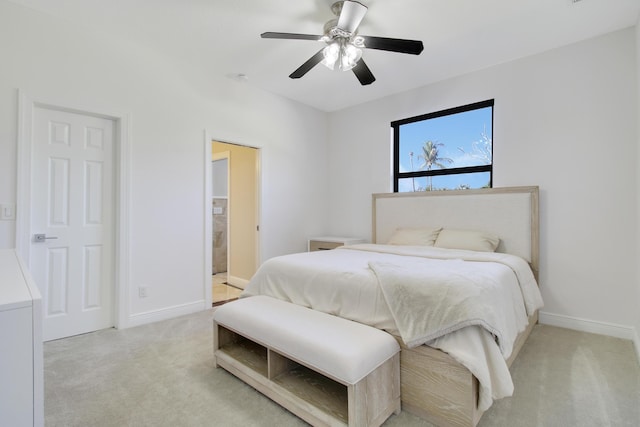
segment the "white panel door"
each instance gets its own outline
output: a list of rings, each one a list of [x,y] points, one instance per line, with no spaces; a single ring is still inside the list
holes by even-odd
[[[113,184],[113,152],[114,124],[113,120],[37,106],[34,110],[33,132],[32,193],[30,268],[42,294],[44,319],[43,324],[43,337],[45,341],[107,328],[114,325],[113,304],[114,283],[113,228],[114,207]]]

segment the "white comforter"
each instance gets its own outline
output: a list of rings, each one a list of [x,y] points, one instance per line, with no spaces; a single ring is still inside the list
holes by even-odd
[[[495,399],[513,394],[513,385],[505,360],[511,353],[516,336],[527,326],[527,317],[542,306],[541,296],[528,264],[520,258],[504,254],[451,250],[439,248],[363,244],[342,247],[337,250],[295,254],[273,258],[264,263],[248,284],[242,296],[263,294],[363,323],[401,336],[409,347],[425,343],[448,353],[471,371],[480,381],[479,409],[486,410]]]

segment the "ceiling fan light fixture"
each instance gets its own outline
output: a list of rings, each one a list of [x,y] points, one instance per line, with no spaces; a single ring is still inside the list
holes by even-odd
[[[323,65],[332,70],[337,69],[341,71],[348,71],[354,68],[362,56],[362,50],[344,39],[339,39],[333,41],[323,49],[323,54],[324,58],[322,62]]]
[[[340,52],[340,45],[336,42],[332,42],[323,49],[323,54],[324,58],[322,62],[323,65],[332,70],[334,70],[336,62],[338,61]]]
[[[350,43],[346,43],[341,49],[340,62],[340,70],[345,71],[350,70],[355,67],[362,56],[362,50],[358,48],[354,45]]]

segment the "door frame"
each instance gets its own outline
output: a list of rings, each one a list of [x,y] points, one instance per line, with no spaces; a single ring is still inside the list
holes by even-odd
[[[217,138],[205,129],[203,133],[204,141],[204,198],[204,237],[203,241],[204,259],[204,266],[203,283],[205,303],[205,307],[212,307],[212,283],[211,279],[212,265],[212,257],[213,249],[211,244],[213,237],[213,230],[211,218],[211,200],[213,196],[212,181],[212,142],[219,142],[238,145],[258,150],[257,151],[256,172],[256,209],[255,216],[258,221],[258,230],[255,231],[255,250],[256,269],[261,265],[261,237],[260,229],[262,221],[262,147],[258,145],[242,142],[237,138]],[[229,162],[229,175],[231,166]]]
[[[129,238],[130,206],[130,176],[129,115],[121,112],[108,112],[89,106],[72,106],[61,102],[34,98],[18,89],[18,140],[17,144],[16,243],[16,250],[26,262],[30,266],[32,174],[34,108],[43,108],[98,117],[115,121],[113,154],[114,198],[115,202],[113,236],[114,240],[113,257],[115,271],[114,278],[113,312],[114,326],[118,328],[127,328],[129,321],[129,272],[130,242]]]

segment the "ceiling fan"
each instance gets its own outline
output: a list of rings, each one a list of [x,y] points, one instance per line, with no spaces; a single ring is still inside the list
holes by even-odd
[[[419,55],[423,49],[423,41],[357,35],[357,30],[368,9],[365,5],[357,1],[345,0],[335,2],[331,7],[332,12],[338,17],[328,21],[324,26],[324,35],[316,35],[274,32],[266,32],[261,34],[261,38],[322,41],[327,44],[319,51],[288,76],[294,80],[302,77],[320,62],[329,68],[344,71],[352,70],[362,85],[368,85],[376,81],[374,76],[362,58],[362,49],[367,48],[408,54]]]

